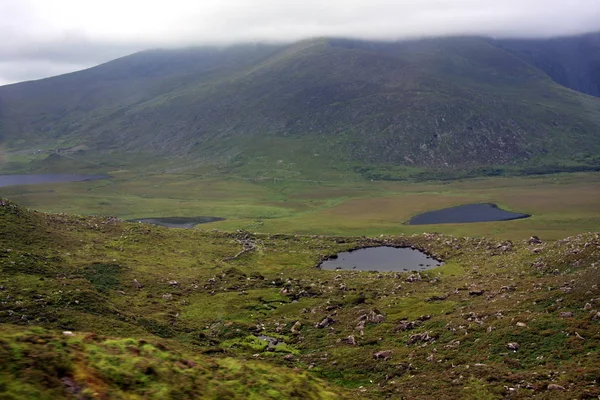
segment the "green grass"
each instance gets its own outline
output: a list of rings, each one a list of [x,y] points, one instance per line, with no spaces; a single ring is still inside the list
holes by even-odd
[[[235,178],[227,175],[206,176],[192,173],[140,175],[138,171],[114,171],[111,179],[102,181],[0,188],[0,194],[29,207],[45,211],[117,216],[124,219],[176,216],[220,216],[227,220],[198,226],[198,229],[248,230],[257,232],[343,235],[417,233],[436,231],[460,236],[489,236],[518,239],[535,235],[548,239],[555,239],[585,231],[594,230],[600,225],[600,204],[595,199],[600,193],[600,174],[585,173],[503,178],[484,178],[450,182],[368,182],[355,175],[330,181],[307,181],[290,178],[278,181]],[[491,202],[511,211],[532,214],[533,218],[492,223],[410,226],[405,223],[417,213],[473,202]]]
[[[181,230],[118,222],[108,218],[34,212],[10,203],[0,208],[0,356],[8,361],[0,365],[0,393],[9,398],[67,398],[66,378],[93,394],[121,398],[155,397],[254,398],[395,398],[499,398],[507,394],[505,387],[517,387],[519,396],[545,398],[548,383],[565,385],[565,399],[600,395],[594,382],[600,372],[596,361],[599,350],[598,323],[583,307],[599,295],[597,286],[600,257],[600,237],[594,232],[555,242],[547,241],[534,253],[529,243],[514,238],[512,250],[502,250],[502,240],[432,234],[375,237],[257,234],[241,231]],[[406,282],[407,274],[316,270],[315,266],[322,257],[353,248],[383,244],[416,247],[446,260],[446,265],[423,273],[421,282]],[[282,342],[271,351],[259,335],[273,336]],[[251,241],[257,248],[232,260],[242,249],[241,241]],[[433,340],[409,344],[413,335],[427,332]],[[386,350],[393,352],[388,360],[375,360],[373,353]],[[404,331],[397,328],[403,320],[415,322],[414,329]],[[327,328],[316,327],[328,315],[335,321]],[[519,342],[517,353],[505,349],[508,342]],[[573,311],[573,318],[560,318],[559,312]],[[61,334],[62,330],[75,331],[75,338]],[[468,292],[480,289],[485,291],[481,297]],[[197,366],[190,369],[186,360],[193,360]],[[383,321],[364,316],[383,315]],[[139,290],[133,282],[134,278],[144,286]],[[352,334],[357,345],[346,343]]]

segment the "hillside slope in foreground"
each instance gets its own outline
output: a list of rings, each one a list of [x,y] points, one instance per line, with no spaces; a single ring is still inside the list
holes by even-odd
[[[499,398],[580,399],[600,397],[600,311],[600,233],[587,233],[554,242],[535,239],[516,242],[426,234],[410,236],[352,237],[297,236],[173,229],[120,221],[115,218],[40,213],[0,200],[0,396],[6,398],[353,398],[492,399]],[[379,245],[411,246],[445,261],[444,266],[423,272],[399,272],[323,271],[315,268],[319,261],[342,250]]]

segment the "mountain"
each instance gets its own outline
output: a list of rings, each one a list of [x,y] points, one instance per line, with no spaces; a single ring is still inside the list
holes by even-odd
[[[548,71],[553,64],[523,50],[542,46],[532,42],[497,42],[482,38],[461,37],[398,42],[375,42],[323,38],[286,45],[241,45],[228,48],[199,48],[145,51],[86,70],[48,79],[0,87],[0,143],[6,152],[61,149],[62,154],[101,154],[102,160],[121,153],[195,160],[218,161],[240,166],[256,163],[292,163],[299,166],[330,163],[368,170],[383,166],[451,170],[498,166],[597,166],[600,153],[600,100],[564,87],[559,76]],[[593,73],[582,87],[593,94]],[[565,79],[570,83],[579,72],[569,69]],[[551,60],[555,53],[547,50],[545,60]]]
[[[509,51],[525,61],[539,68],[545,72],[554,80],[560,84],[580,92],[600,97],[600,33],[588,34],[589,35],[541,40],[506,40],[494,42],[499,46]]]

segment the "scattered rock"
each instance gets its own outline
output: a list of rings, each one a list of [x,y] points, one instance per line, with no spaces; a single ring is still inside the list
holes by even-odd
[[[137,289],[140,290],[144,287],[143,286],[137,279],[133,279],[133,282]]]
[[[484,294],[485,290],[481,289],[483,290],[473,290],[469,291],[469,295],[474,296],[480,296]]]
[[[557,384],[549,384],[547,387],[548,390],[552,390],[561,391],[565,390],[565,387],[562,386]]]
[[[302,324],[301,325],[300,321],[296,321],[292,327],[291,326],[291,331],[293,334],[297,334],[301,328]]]
[[[356,346],[357,344],[357,343],[354,336],[351,335],[347,337],[339,339],[338,342],[343,343],[350,344],[348,345]]]
[[[316,328],[322,329],[328,327],[334,323],[335,323],[335,320],[329,316],[327,316],[320,322],[315,325]]]
[[[541,244],[543,243],[542,240],[538,239],[540,238],[536,236],[531,236],[528,242],[530,245],[535,244]]]
[[[383,351],[377,352],[373,354],[373,358],[377,360],[381,360],[385,361],[389,359],[391,357],[392,353],[392,351],[390,350],[385,350],[387,351]]]
[[[410,322],[407,320],[403,320],[399,322],[395,329],[397,332],[400,331],[405,331],[414,329],[417,325],[417,323],[415,322]]]
[[[518,343],[514,342],[510,342],[512,343],[508,343],[506,347],[510,350],[517,351],[519,348],[520,347]]]
[[[586,303],[583,309],[587,311],[588,311],[592,309],[592,305],[590,303]]]
[[[71,331],[64,331],[61,333],[65,336],[72,337],[74,336],[74,333]]]
[[[571,312],[562,312],[558,315],[562,318],[571,318],[575,315]]]
[[[410,283],[422,281],[422,278],[420,274],[418,273],[417,273],[409,275],[406,279],[405,282]]]
[[[429,342],[435,340],[435,337],[431,336],[430,335],[428,331],[420,333],[411,335],[407,343],[409,345],[421,342]]]
[[[179,284],[178,282],[174,280],[170,280],[169,282],[168,280],[168,284],[173,287],[177,287]]]
[[[162,298],[168,300],[172,299],[173,295],[170,293],[166,293],[168,294],[164,294],[163,293]]]
[[[526,327],[528,326],[524,323],[522,322],[517,322],[516,326],[519,327]]]
[[[61,377],[61,382],[64,386],[66,391],[69,393],[74,394],[76,395],[80,393],[82,389],[82,387],[77,384],[74,379],[73,379],[69,377],[63,377],[62,379]]]
[[[283,359],[287,361],[290,361],[294,359],[294,356],[292,354],[288,354],[284,356]]]

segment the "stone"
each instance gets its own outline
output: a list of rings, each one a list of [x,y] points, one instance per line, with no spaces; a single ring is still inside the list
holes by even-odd
[[[517,351],[519,348],[520,347],[518,343],[514,342],[510,342],[512,343],[508,343],[506,347],[510,350]]]
[[[133,282],[137,289],[140,290],[144,287],[143,286],[137,279],[133,279]]]
[[[558,315],[562,318],[571,318],[575,315],[571,312],[562,312]]]
[[[561,391],[565,390],[565,387],[562,386],[557,384],[549,384],[547,387],[548,390],[552,390]]]
[[[64,331],[61,333],[65,336],[72,337],[74,336],[74,333],[71,331]]]
[[[381,360],[385,361],[389,359],[391,357],[392,353],[392,351],[390,350],[385,350],[387,351],[383,351],[377,352],[373,354],[373,358],[377,360]]]
[[[586,303],[583,309],[587,311],[588,311],[592,309],[592,305],[590,303]]]
[[[349,336],[338,340],[338,342],[343,343],[350,344],[348,345],[356,346],[357,344],[357,343],[354,336],[352,335]]]
[[[328,327],[334,323],[335,323],[335,320],[329,316],[327,316],[320,322],[315,325],[316,328],[322,329]]]
[[[531,236],[528,242],[530,245],[533,244],[541,244],[543,243],[542,240],[538,239],[540,238],[536,236]]]

